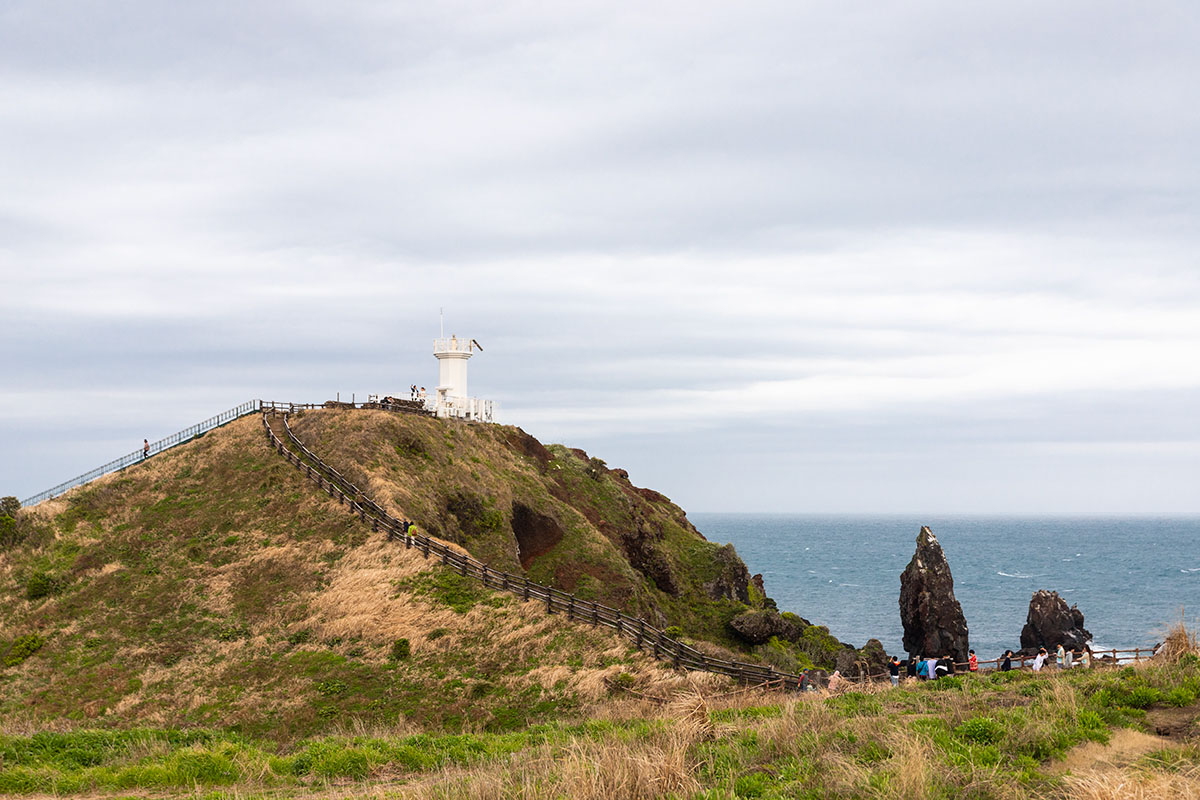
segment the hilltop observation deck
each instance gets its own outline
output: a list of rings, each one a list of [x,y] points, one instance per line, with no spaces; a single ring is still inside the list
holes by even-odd
[[[433,354],[439,361],[439,383],[432,398],[432,409],[438,417],[458,418],[483,422],[494,422],[494,406],[493,401],[470,396],[468,391],[467,362],[476,352],[483,352],[476,339],[452,337],[441,337],[434,340]]]

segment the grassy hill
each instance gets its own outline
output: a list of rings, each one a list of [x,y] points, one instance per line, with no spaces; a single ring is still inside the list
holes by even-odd
[[[740,645],[726,624],[730,618],[764,602],[732,547],[709,542],[691,525],[683,511],[658,492],[633,486],[623,470],[608,468],[604,461],[559,445],[545,446],[516,427],[470,424],[378,411],[324,411],[303,413],[291,422],[293,430],[310,448],[396,515],[416,521],[423,531],[461,545],[488,564],[634,613],[662,626],[677,625],[690,635],[736,647]]]
[[[639,682],[677,680],[613,637],[539,613],[535,605],[488,591],[374,534],[266,447],[259,419],[249,418],[20,514],[21,542],[0,551],[0,717],[37,724],[62,720],[108,725],[216,726],[287,741],[354,720],[369,724],[405,722],[418,728],[506,730],[586,706],[607,693],[607,680],[624,671]]]
[[[19,535],[9,535],[0,555],[0,713],[8,719],[98,721],[108,725],[218,726],[288,741],[357,719],[366,723],[406,721],[425,730],[511,729],[576,710],[603,697],[617,674],[625,684],[681,680],[612,636],[545,615],[534,605],[486,589],[386,540],[321,492],[268,447],[258,418],[244,418],[149,460],[17,514]],[[292,426],[305,443],[391,511],[501,569],[618,607],[675,631],[716,657],[767,658],[786,670],[828,661],[846,648],[817,626],[807,627],[806,649],[776,640],[753,649],[731,632],[730,618],[771,604],[731,547],[708,542],[667,497],[632,485],[627,475],[578,450],[542,445],[516,427],[476,425],[380,411],[320,410],[294,416]]]
[[[487,590],[371,530],[267,447],[259,419],[248,417],[154,458],[0,522],[0,793],[119,796],[190,792],[210,797],[626,798],[827,797],[1117,797],[1200,796],[1200,748],[1195,743],[1200,666],[1193,637],[1169,661],[1143,668],[1050,675],[961,676],[931,684],[795,697],[741,689],[714,675],[670,671],[611,634],[546,614],[541,605]],[[731,548],[706,541],[671,502],[581,451],[542,445],[516,428],[472,425],[377,412],[323,410],[291,420],[306,444],[401,517],[499,567],[641,614],[718,654],[772,658],[794,665],[847,651],[821,628],[788,616],[801,641],[748,646],[730,632],[730,619],[774,612]]]

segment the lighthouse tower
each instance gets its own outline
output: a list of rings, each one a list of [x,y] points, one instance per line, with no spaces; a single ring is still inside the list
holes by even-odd
[[[492,422],[492,402],[470,397],[468,391],[467,362],[478,351],[483,350],[474,339],[461,339],[453,335],[447,338],[439,338],[434,340],[434,355],[439,361],[439,379],[434,400],[434,409],[438,417],[456,417],[479,421]]]

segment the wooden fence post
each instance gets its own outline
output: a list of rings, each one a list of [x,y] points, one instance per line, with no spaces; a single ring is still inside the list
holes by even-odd
[[[553,614],[552,602],[553,592],[553,587],[547,587],[546,600],[546,614]]]
[[[522,580],[524,580],[522,591],[522,596],[524,601],[529,601],[529,594],[530,583],[527,577]]]
[[[596,627],[598,624],[598,606],[596,601],[592,601],[592,616],[591,623],[592,627]]]
[[[567,608],[567,616],[568,620],[573,620],[574,614],[575,599],[574,595],[569,595],[568,603]]]

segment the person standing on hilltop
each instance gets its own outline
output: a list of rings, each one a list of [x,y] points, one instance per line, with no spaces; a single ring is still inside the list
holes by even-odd
[[[893,655],[889,663],[889,669],[892,686],[898,686],[900,679],[900,669],[901,663],[898,656]]]
[[[1003,655],[1000,667],[1000,671],[1011,671],[1012,667],[1012,663],[1011,659],[1013,654],[1011,649],[1007,649]]]
[[[148,458],[149,454],[150,447],[148,441],[148,439],[144,439],[143,454],[143,459]]]
[[[1039,651],[1033,662],[1032,669],[1036,673],[1041,671],[1048,656],[1047,650],[1043,646]]]
[[[969,650],[968,669],[971,672],[978,672],[978,661],[974,649]]]
[[[1056,666],[1058,670],[1063,670],[1067,663],[1067,658],[1065,649],[1063,644],[1060,643],[1056,651]]]

